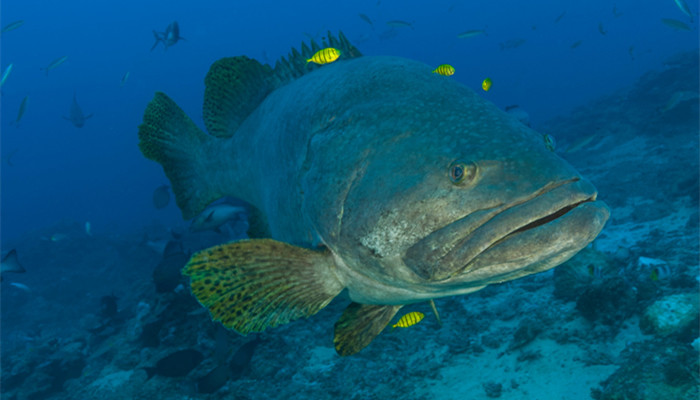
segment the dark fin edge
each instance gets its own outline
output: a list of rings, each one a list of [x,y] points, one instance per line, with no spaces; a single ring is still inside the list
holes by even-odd
[[[371,342],[387,325],[402,306],[400,305],[366,305],[352,302],[345,310],[340,318],[335,325],[335,329],[334,342],[337,353],[341,356],[348,356],[357,353],[371,343]]]
[[[208,309],[213,320],[219,321],[226,327],[243,334],[262,331],[269,327],[274,327],[302,317],[309,317],[325,307],[344,287],[333,274],[334,265],[331,253],[311,250],[268,239],[239,241],[206,249],[195,254],[183,270],[183,274],[190,277],[192,293],[202,305]]]

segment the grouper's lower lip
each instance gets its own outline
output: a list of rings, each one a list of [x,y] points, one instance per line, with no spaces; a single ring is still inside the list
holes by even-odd
[[[590,238],[581,248],[595,238],[608,218],[607,205],[597,200],[597,193],[592,185],[585,180],[573,179],[528,201],[509,208],[495,216],[477,229],[449,252],[440,262],[447,263],[459,263],[464,267],[455,269],[453,275],[469,271],[476,268],[473,263],[478,258],[505,243],[521,236],[532,237],[533,240],[519,240],[518,248],[512,251],[528,254],[532,258],[547,252],[545,248],[551,247],[544,240],[570,243],[574,241],[579,242],[586,238]],[[499,260],[504,262],[515,255],[503,253]],[[591,221],[600,221],[602,216],[602,224],[590,224]],[[536,231],[540,236],[530,235],[530,231]]]
[[[589,182],[576,177],[565,181],[554,182],[544,187],[535,193],[510,203],[480,211],[455,222],[435,232],[413,246],[406,254],[404,261],[421,277],[432,280],[442,280],[470,272],[474,267],[474,262],[484,254],[518,237],[531,237],[530,232],[552,231],[552,237],[547,240],[581,241],[583,236],[591,234],[589,242],[598,234],[603,225],[588,226],[590,221],[600,221],[604,224],[608,216],[606,204],[596,200],[597,192]],[[535,256],[546,253],[543,243],[519,241],[521,244],[517,250]],[[493,262],[505,261],[514,254],[503,255],[502,259]],[[451,241],[449,249],[443,245]],[[570,222],[562,225],[562,221]]]

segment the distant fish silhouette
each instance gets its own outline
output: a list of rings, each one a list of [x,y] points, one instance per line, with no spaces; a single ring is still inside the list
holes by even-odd
[[[66,62],[68,57],[66,56],[62,56],[52,61],[48,66],[44,68],[40,68],[40,70],[45,70],[46,72],[46,76],[48,76],[49,72],[50,71],[56,68]]]
[[[76,127],[80,128],[84,126],[86,120],[92,117],[94,114],[85,115],[80,107],[77,102],[76,98],[76,94],[74,92],[73,100],[71,105],[70,112],[68,117],[64,116],[62,117],[69,121]]]
[[[192,349],[184,349],[171,354],[159,360],[154,367],[141,368],[146,371],[148,380],[155,375],[170,377],[181,377],[187,375],[203,361],[204,357],[199,351]]]
[[[0,263],[0,280],[1,276],[8,272],[21,273],[27,272],[26,271],[19,262],[17,255],[16,249],[13,249],[4,257]]]
[[[247,369],[254,354],[256,348],[262,341],[259,334],[255,339],[245,344],[238,349],[231,359],[229,363],[220,364],[206,375],[198,380],[197,387],[199,393],[213,393],[222,387],[225,383],[231,379],[239,379]]]
[[[3,27],[1,32],[0,33],[5,33],[16,29],[20,27],[24,24],[24,20],[19,20],[8,24],[4,27]]]
[[[207,208],[193,219],[190,227],[190,231],[195,232],[199,232],[209,230],[213,230],[219,232],[220,227],[226,223],[233,220],[246,213],[246,209],[244,207],[229,205],[231,204],[221,203]]]
[[[162,209],[166,207],[169,203],[170,199],[169,186],[167,185],[162,185],[155,189],[153,193],[153,204],[156,209]]]
[[[154,30],[153,33],[155,38],[155,42],[151,49],[151,51],[157,47],[158,43],[162,42],[165,47],[165,51],[169,47],[174,45],[181,40],[186,40],[180,36],[179,25],[177,21],[174,21],[167,26],[165,31],[160,33]]]
[[[26,111],[29,99],[29,96],[25,96],[20,104],[15,122],[15,125],[18,125]]]

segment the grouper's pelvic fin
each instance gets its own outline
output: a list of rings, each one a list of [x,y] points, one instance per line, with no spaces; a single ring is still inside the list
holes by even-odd
[[[217,139],[203,133],[175,102],[162,92],[156,92],[153,99],[148,105],[144,114],[143,122],[139,127],[139,147],[144,156],[161,164],[172,185],[172,189],[179,207],[185,219],[190,219],[196,216],[210,203],[223,196],[219,191],[212,189],[205,178],[207,169],[204,164],[209,157],[205,151],[207,144]]]
[[[183,274],[190,277],[192,293],[202,305],[208,309],[213,320],[219,321],[226,327],[244,334],[263,331],[267,328],[287,323],[298,318],[312,316],[325,306],[345,288],[334,273],[335,266],[331,252],[310,250],[269,239],[254,239],[220,245],[195,253],[183,270]]]
[[[211,135],[219,137],[231,137],[244,121],[264,100],[274,90],[310,72],[320,66],[306,66],[306,60],[322,48],[312,39],[310,48],[303,42],[300,51],[294,48],[288,56],[277,61],[274,68],[245,56],[224,58],[213,63],[205,79],[205,90],[203,112],[204,122],[207,130]],[[329,33],[322,43],[323,47],[334,47],[342,52],[341,59],[359,57],[361,54],[340,31],[337,38]]]
[[[341,356],[346,356],[354,354],[358,352],[371,343],[371,342],[388,324],[402,306],[400,305],[366,305],[353,302],[346,308],[341,317],[335,324],[334,342],[337,353]]]

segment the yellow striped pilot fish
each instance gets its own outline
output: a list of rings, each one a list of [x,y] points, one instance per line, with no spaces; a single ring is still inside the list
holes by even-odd
[[[424,317],[424,314],[420,312],[411,312],[406,314],[400,318],[398,322],[391,327],[394,328],[399,327],[406,328],[414,325],[421,321]]]
[[[444,64],[439,66],[434,70],[431,72],[436,73],[445,76],[450,76],[454,74],[455,72],[455,68],[448,64]]]
[[[341,51],[335,48],[329,48],[325,48],[320,50],[314,54],[311,58],[306,60],[308,65],[309,62],[313,62],[321,65],[331,63],[337,60],[341,56]]]

